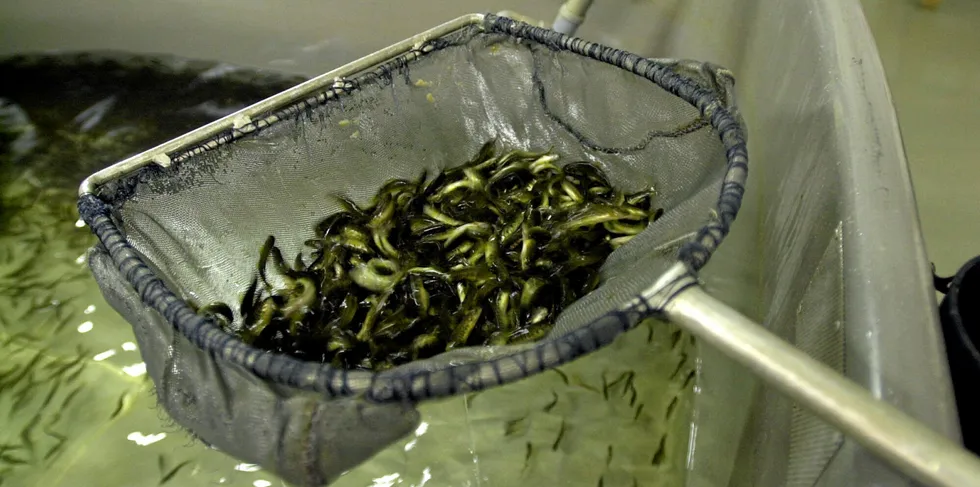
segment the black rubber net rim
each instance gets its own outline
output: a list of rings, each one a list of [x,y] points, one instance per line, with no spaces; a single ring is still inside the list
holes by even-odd
[[[238,365],[268,381],[333,397],[359,396],[374,402],[416,401],[471,392],[513,382],[563,364],[610,344],[617,336],[660,312],[639,296],[585,326],[559,336],[545,338],[524,349],[477,363],[449,364],[423,370],[352,371],[255,348],[219,328],[211,319],[198,315],[160,279],[131,246],[112,218],[112,205],[128,193],[121,181],[100,196],[85,194],[78,201],[81,218],[88,224],[125,278],[146,305],[160,313],[183,336],[214,358]],[[678,259],[694,274],[706,264],[714,250],[725,238],[740,209],[747,177],[748,161],[744,128],[720,98],[666,63],[488,13],[481,28],[484,33],[502,34],[524,42],[532,42],[553,50],[570,52],[627,70],[652,82],[698,109],[720,138],[726,152],[727,168],[713,218],[679,249]],[[309,109],[352,92],[369,83],[392,83],[394,74],[427,53],[453,45],[447,36],[427,43],[372,70],[334,85],[328,90],[287,107],[245,127],[230,130],[174,157],[174,163],[256,132],[280,120],[295,117]],[[692,278],[672,288],[673,294],[695,283]]]

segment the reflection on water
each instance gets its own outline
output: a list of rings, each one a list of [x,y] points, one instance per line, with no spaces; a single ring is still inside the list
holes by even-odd
[[[95,240],[79,220],[75,205],[78,182],[99,168],[285,88],[298,81],[216,65],[174,60],[79,55],[55,57],[28,57],[0,60],[0,289],[0,486],[200,486],[225,485],[267,487],[283,484],[259,468],[203,446],[156,409],[155,398],[130,328],[103,300],[83,257]],[[692,340],[668,325],[640,326],[609,347],[560,369],[505,387],[422,405],[423,421],[415,432],[336,482],[339,487],[397,486],[438,487],[543,485],[552,486],[647,487],[683,485],[694,373]]]

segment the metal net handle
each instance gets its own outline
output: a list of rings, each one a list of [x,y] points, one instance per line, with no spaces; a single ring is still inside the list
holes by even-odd
[[[696,286],[688,286],[660,302],[666,318],[746,367],[766,382],[854,440],[899,471],[926,485],[937,487],[980,486],[980,459],[949,438],[938,433],[891,405],[874,397],[870,392],[780,338]],[[674,274],[685,275],[686,269],[675,269]]]

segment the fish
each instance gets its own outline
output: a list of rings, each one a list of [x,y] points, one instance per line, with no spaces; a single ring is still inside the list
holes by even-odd
[[[552,451],[558,451],[560,444],[564,437],[566,430],[566,423],[564,419],[562,419],[557,437],[556,438],[552,445]]]
[[[488,223],[479,222],[477,223],[466,223],[458,226],[451,230],[422,238],[423,242],[441,241],[443,245],[447,247],[452,245],[456,240],[465,236],[474,237],[487,237],[492,228]]]
[[[183,469],[192,463],[191,460],[185,460],[174,467],[162,475],[158,485],[163,485],[167,483],[171,480]]]
[[[369,342],[374,331],[374,326],[388,301],[392,294],[392,290],[390,289],[380,296],[370,296],[366,301],[370,306],[361,328],[356,337],[360,342]]]
[[[267,238],[261,248],[260,247],[259,260],[257,266],[259,276],[266,287],[270,287],[270,285],[265,272],[266,266],[272,250],[275,244],[275,237],[271,235],[267,237]]]
[[[660,440],[658,447],[652,458],[651,463],[652,465],[657,466],[662,465],[665,459],[666,453],[665,451],[666,447],[666,435],[663,435]]]
[[[549,153],[550,154],[545,154],[535,159],[528,167],[532,174],[536,176],[546,171],[557,173],[561,170],[554,164],[559,158],[557,154]]]
[[[425,287],[423,280],[419,275],[412,275],[409,280],[410,281],[412,298],[420,316],[427,316],[429,313],[429,304],[430,306],[429,294]]]
[[[315,227],[317,238],[306,242],[322,242],[322,240],[333,235],[338,232],[346,225],[356,222],[355,217],[350,212],[342,211],[333,214],[320,221]]]
[[[570,221],[562,224],[559,231],[567,231],[606,222],[621,220],[631,220],[636,221],[645,219],[647,216],[643,211],[634,208],[599,204],[589,204],[583,210],[572,216]]]
[[[465,177],[461,180],[450,183],[433,195],[433,201],[438,202],[443,201],[449,195],[460,190],[481,191],[488,182],[475,170],[471,168],[464,168],[462,171]]]
[[[330,195],[340,208],[317,222],[302,242],[306,250],[287,263],[271,234],[260,247],[254,273],[241,294],[238,309],[242,325],[233,326],[232,306],[214,303],[197,310],[215,318],[220,325],[254,346],[351,369],[383,370],[461,346],[529,343],[549,335],[563,309],[600,285],[600,267],[610,253],[647,229],[664,211],[655,205],[659,196],[652,188],[627,194],[612,187],[599,162],[575,161],[564,165],[555,150],[501,149],[496,140],[485,141],[472,157],[455,166],[431,173],[423,171],[417,177],[387,179],[364,206],[343,195]],[[274,285],[270,271],[280,277]]]
[[[349,336],[343,333],[338,333],[331,336],[326,345],[327,350],[331,352],[342,352],[351,348],[353,344]]]
[[[280,311],[281,314],[291,321],[291,330],[295,330],[297,324],[308,311],[315,302],[317,295],[316,283],[310,278],[306,277],[302,277],[296,280],[291,296],[284,306]]]
[[[240,314],[246,322],[250,321],[255,304],[256,292],[257,290],[258,278],[256,277],[252,279],[243,296],[239,308]]]
[[[259,311],[254,324],[249,329],[249,342],[253,341],[260,336],[265,329],[272,321],[276,312],[278,311],[278,307],[273,297],[268,297],[263,300],[259,306]]]
[[[603,223],[603,227],[612,234],[626,235],[631,236],[637,235],[645,230],[647,226],[646,222],[631,225],[620,221],[608,221]]]
[[[495,301],[495,308],[494,310],[498,329],[502,331],[511,331],[516,324],[511,315],[510,296],[511,292],[507,289],[499,289]]]
[[[507,188],[516,188],[533,180],[533,175],[530,170],[530,163],[523,162],[505,167],[488,179],[486,183],[486,190],[491,194],[499,194]]]
[[[215,318],[221,326],[227,328],[234,320],[234,316],[230,306],[223,302],[217,301],[208,304],[198,310],[198,314]]]
[[[464,223],[460,221],[452,218],[430,205],[423,205],[423,214],[446,225],[453,226],[458,226]]]
[[[464,312],[463,316],[455,326],[450,341],[447,345],[447,350],[466,344],[471,334],[482,314],[483,310],[479,307],[473,307]]]
[[[671,419],[674,411],[678,403],[678,396],[674,396],[666,409],[665,417],[669,420]]]
[[[380,323],[374,335],[392,339],[396,339],[402,334],[410,330],[424,320],[420,317],[410,318],[405,316],[404,310],[391,314]]]
[[[385,259],[375,258],[357,266],[350,271],[351,279],[359,286],[365,289],[376,292],[384,292],[392,287],[399,277],[398,267],[397,263]]]
[[[438,344],[440,340],[435,333],[430,333],[428,334],[420,335],[413,340],[410,347],[412,359],[416,360],[421,357],[421,352]]]
[[[536,341],[547,335],[548,331],[550,331],[550,327],[546,326],[538,326],[536,327],[531,327],[521,328],[510,335],[510,343],[515,344],[521,344]]]

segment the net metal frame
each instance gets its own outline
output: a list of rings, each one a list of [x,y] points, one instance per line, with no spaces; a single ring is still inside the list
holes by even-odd
[[[726,101],[679,70],[676,61],[654,60],[492,14],[475,14],[456,19],[255,104],[243,110],[98,172],[82,183],[78,205],[82,220],[92,229],[126,280],[138,293],[143,303],[160,313],[180,334],[215,358],[239,365],[262,379],[326,395],[330,398],[360,396],[374,402],[414,401],[476,391],[519,380],[560,365],[601,348],[648,317],[659,316],[663,310],[654,303],[668,303],[673,296],[697,284],[696,275],[728,233],[741,205],[748,173],[748,159],[744,129],[737,116],[727,108]],[[111,215],[112,202],[100,195],[99,188],[112,188],[117,192],[143,168],[155,163],[166,167],[249,136],[319,105],[341,99],[367,85],[392,83],[391,73],[448,44],[446,37],[457,31],[471,27],[594,59],[641,76],[695,107],[724,144],[727,167],[713,215],[677,253],[678,265],[643,293],[583,327],[558,336],[550,336],[516,352],[498,356],[479,363],[449,364],[423,370],[374,372],[346,370],[252,347],[219,328],[212,319],[199,315],[162,280],[129,243]]]

